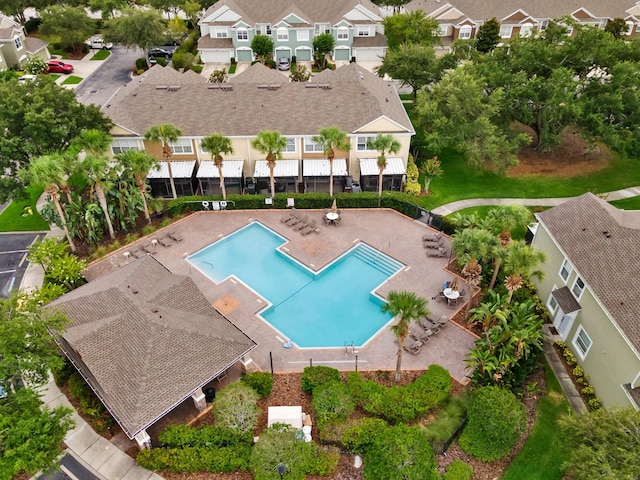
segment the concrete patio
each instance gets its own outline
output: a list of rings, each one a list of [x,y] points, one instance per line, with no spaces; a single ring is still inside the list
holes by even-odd
[[[169,230],[178,230],[184,239],[168,247],[157,245],[154,257],[173,273],[190,276],[213,305],[232,322],[259,344],[250,356],[256,367],[269,372],[272,357],[275,372],[300,371],[311,362],[315,365],[327,365],[343,370],[354,370],[357,362],[359,370],[395,370],[397,349],[393,335],[387,325],[363,346],[315,349],[283,348],[286,338],[255,314],[267,305],[265,300],[232,277],[217,285],[189,263],[184,258],[253,221],[258,221],[290,240],[285,246],[290,255],[316,272],[358,242],[363,241],[405,264],[405,268],[380,286],[376,292],[384,298],[390,290],[410,290],[430,300],[428,306],[434,319],[444,315],[451,316],[456,313],[443,302],[433,300],[444,281],[451,280],[454,276],[444,269],[449,258],[426,257],[421,238],[431,228],[391,210],[377,209],[350,209],[342,212],[342,223],[340,227],[322,226],[320,232],[303,236],[281,223],[280,218],[287,212],[280,210],[231,211],[199,212],[136,242],[143,243],[160,238]],[[450,321],[440,333],[432,337],[416,356],[405,352],[403,359],[403,369],[423,369],[434,363],[444,366],[458,382],[468,383],[468,371],[464,359],[477,337]],[[88,266],[86,275],[89,280],[134,260],[124,253],[136,247],[131,244]],[[322,211],[305,209],[304,213],[322,225]],[[445,236],[445,248],[450,251],[450,239]],[[457,308],[465,308],[461,302]],[[351,339],[344,339],[348,345]]]

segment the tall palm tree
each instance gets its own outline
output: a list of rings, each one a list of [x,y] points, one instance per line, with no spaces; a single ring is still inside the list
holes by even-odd
[[[143,203],[145,217],[148,223],[151,223],[146,197],[147,190],[146,179],[151,169],[159,169],[158,160],[144,152],[133,150],[127,150],[118,153],[115,157],[123,170],[133,177]]]
[[[537,269],[537,265],[544,262],[546,257],[544,253],[532,247],[522,240],[511,241],[506,248],[504,262],[504,266],[505,270],[508,274],[505,284],[509,292],[508,302],[510,302],[513,293],[524,285],[524,279],[533,276],[541,279],[544,274],[542,271]]]
[[[85,151],[86,155],[100,156],[105,154],[108,150],[112,142],[112,138],[108,133],[98,129],[83,129],[79,134],[72,142],[72,146],[75,146]]]
[[[222,154],[233,154],[233,149],[231,139],[219,133],[214,132],[211,135],[204,138],[201,143],[203,150],[210,152],[213,158],[213,163],[218,169],[220,180],[220,186],[222,193],[223,199],[226,200],[226,190],[223,173],[223,159]]]
[[[109,178],[111,171],[109,163],[105,157],[99,156],[88,155],[83,162],[83,166],[87,178],[92,186],[95,190],[98,202],[104,214],[111,240],[115,239],[115,235],[110,214],[109,213],[105,190],[109,189],[111,185]]]
[[[168,123],[165,123],[157,125],[151,126],[145,134],[145,139],[154,142],[160,142],[162,145],[162,153],[167,165],[172,193],[174,200],[177,196],[172,171],[170,158],[173,153],[168,143],[175,143],[182,134],[181,130],[173,125]]]
[[[31,184],[39,185],[43,185],[46,193],[51,197],[61,222],[61,225],[64,231],[72,252],[76,253],[76,247],[70,234],[67,224],[65,211],[60,202],[60,186],[64,181],[64,173],[61,166],[63,162],[62,155],[58,154],[51,154],[31,159],[28,170],[23,173],[26,181]]]
[[[275,192],[275,186],[274,171],[276,159],[280,159],[282,155],[282,151],[287,145],[287,139],[280,134],[280,132],[272,130],[266,130],[258,133],[257,137],[252,142],[252,146],[261,153],[265,155],[270,174],[270,180],[271,196],[273,199]]]
[[[400,380],[403,349],[404,343],[409,333],[409,325],[412,320],[415,321],[430,314],[427,308],[428,301],[424,298],[418,296],[416,293],[407,291],[390,291],[387,297],[387,303],[381,307],[382,311],[398,318],[398,322],[390,327],[396,337],[398,345],[395,379],[396,384]]]
[[[368,142],[369,149],[377,150],[380,154],[377,159],[377,164],[379,169],[378,190],[379,197],[378,204],[379,208],[381,205],[381,198],[382,192],[383,174],[387,164],[387,160],[386,155],[390,153],[397,153],[401,147],[400,143],[390,134],[378,134],[373,141]]]
[[[324,155],[326,155],[328,159],[330,168],[330,196],[333,197],[333,161],[335,158],[335,150],[346,152],[350,150],[350,143],[346,133],[336,127],[328,127],[320,130],[318,135],[313,137],[312,140],[314,143],[322,145]]]

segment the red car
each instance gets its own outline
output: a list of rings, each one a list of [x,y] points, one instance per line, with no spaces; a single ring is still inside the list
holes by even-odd
[[[48,73],[62,73],[67,74],[72,73],[74,69],[73,65],[69,64],[59,61],[55,60],[47,61]]]

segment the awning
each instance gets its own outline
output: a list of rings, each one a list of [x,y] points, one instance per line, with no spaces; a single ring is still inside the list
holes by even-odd
[[[244,160],[228,160],[224,159],[222,166],[223,176],[226,178],[243,178],[243,170]],[[218,168],[213,161],[201,161],[196,177],[199,178],[219,178],[219,173]]]
[[[581,309],[581,307],[568,287],[565,286],[559,289],[552,291],[551,293],[564,313],[567,314],[577,311]]]
[[[400,157],[387,157],[386,162],[387,164],[382,175],[402,175],[406,173],[406,168],[403,159]],[[360,171],[361,175],[379,175],[379,168],[377,162],[377,158],[360,158]]]
[[[330,176],[330,167],[328,159],[303,159],[303,177],[315,177]],[[346,159],[336,159],[333,160],[333,176],[346,176],[347,174]]]
[[[298,177],[299,164],[299,160],[275,160],[274,177]],[[266,160],[258,160],[255,164],[254,178],[270,178],[270,173]]]
[[[191,178],[195,167],[195,161],[172,161],[171,166],[173,177],[174,179],[179,178]],[[160,169],[158,170],[152,168],[147,176],[150,179],[169,179],[169,174],[167,162],[163,161],[159,162]]]

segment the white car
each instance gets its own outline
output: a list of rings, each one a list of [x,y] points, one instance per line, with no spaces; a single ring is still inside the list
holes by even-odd
[[[90,47],[92,49],[104,49],[111,50],[113,47],[113,43],[109,42],[105,43],[102,37],[96,37],[88,40],[87,43]]]

